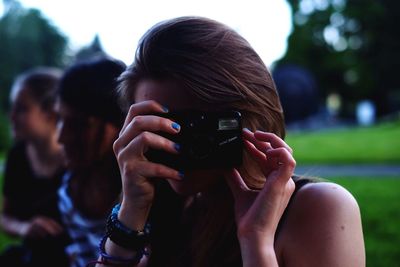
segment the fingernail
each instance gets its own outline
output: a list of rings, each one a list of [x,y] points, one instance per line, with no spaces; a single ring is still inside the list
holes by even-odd
[[[174,145],[175,150],[179,152],[181,149],[181,148],[180,144],[176,143]]]
[[[177,131],[181,130],[180,129],[180,125],[178,123],[174,122],[172,124],[172,128],[176,130]]]
[[[183,180],[184,176],[184,172],[183,171],[179,171],[179,175],[181,179],[182,178]]]
[[[244,131],[249,131],[250,132],[249,128],[245,127],[247,128],[243,128]]]
[[[166,107],[164,105],[163,108],[162,108],[165,113],[166,113],[170,110]]]

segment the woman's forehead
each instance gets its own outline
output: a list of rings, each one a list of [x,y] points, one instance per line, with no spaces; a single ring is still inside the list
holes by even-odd
[[[171,109],[185,109],[192,108],[190,109],[200,108],[199,100],[197,99],[181,86],[175,83],[171,82],[163,82],[151,80],[146,80],[139,82],[136,88],[134,98],[134,102],[140,102],[148,100],[153,100]]]

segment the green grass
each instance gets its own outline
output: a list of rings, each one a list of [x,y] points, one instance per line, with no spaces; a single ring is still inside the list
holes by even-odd
[[[341,185],[346,188],[354,195],[358,202],[360,207],[362,217],[367,259],[367,266],[373,267],[400,266],[400,229],[399,225],[400,221],[400,177],[386,178],[373,178],[354,177],[350,178],[329,179]]]
[[[293,148],[295,158],[298,164],[348,164],[371,163],[400,164],[400,121],[391,123],[387,123],[369,127],[361,127],[338,130],[312,132],[288,133],[286,140],[289,145]]]

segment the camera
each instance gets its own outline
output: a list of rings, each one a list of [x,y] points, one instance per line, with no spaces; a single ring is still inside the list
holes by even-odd
[[[180,132],[174,135],[163,133],[157,133],[180,145],[180,153],[176,155],[164,151],[151,149],[145,153],[146,158],[153,162],[160,163],[178,170],[208,169],[217,168],[227,168],[241,165],[242,161],[243,146],[242,133],[241,115],[239,111],[209,111],[184,110],[160,114],[156,114],[157,116],[166,117],[177,123],[181,126]]]

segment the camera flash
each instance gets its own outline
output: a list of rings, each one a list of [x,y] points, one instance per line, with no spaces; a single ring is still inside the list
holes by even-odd
[[[239,123],[238,119],[220,119],[218,122],[218,130],[222,130],[220,131],[227,130],[233,130],[238,128],[239,127]]]

